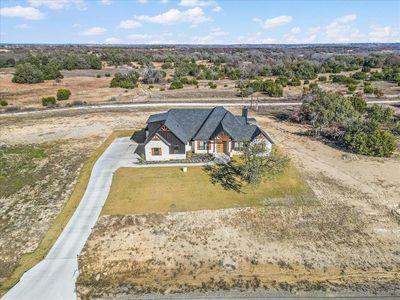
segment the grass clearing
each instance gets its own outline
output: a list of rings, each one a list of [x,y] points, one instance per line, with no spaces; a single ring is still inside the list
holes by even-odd
[[[315,198],[311,190],[299,172],[293,164],[289,164],[285,172],[272,179],[266,179],[257,187],[245,186],[242,193],[224,190],[220,185],[214,185],[210,182],[210,178],[202,167],[189,167],[187,173],[183,173],[179,167],[133,168],[122,168],[116,171],[108,198],[102,211],[101,215],[116,215],[169,212],[188,211],[237,207],[260,206],[273,205],[278,200],[288,200],[292,204],[305,204],[314,202]]]
[[[47,254],[78,206],[87,186],[93,166],[97,160],[112,142],[115,138],[132,135],[133,130],[119,130],[113,132],[97,149],[92,155],[84,164],[81,170],[76,184],[72,193],[71,194],[69,199],[58,216],[56,218],[54,222],[41,241],[38,247],[32,252],[23,255],[19,263],[19,265],[8,279],[1,283],[0,288],[0,296],[4,295],[7,291],[17,283],[22,275],[42,260]]]

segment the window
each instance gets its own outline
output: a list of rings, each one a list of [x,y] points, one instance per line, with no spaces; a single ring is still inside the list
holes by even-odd
[[[234,151],[241,151],[242,147],[242,142],[234,142],[234,143],[233,147]]]
[[[173,152],[174,154],[178,154],[179,152],[179,145],[173,145]]]
[[[199,141],[198,151],[199,150],[207,150],[208,148],[208,142],[204,141]]]
[[[161,148],[151,148],[152,155],[155,156],[160,156],[162,155],[162,151]]]

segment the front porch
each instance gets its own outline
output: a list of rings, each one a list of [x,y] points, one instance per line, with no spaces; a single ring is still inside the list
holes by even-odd
[[[192,151],[195,153],[219,154],[225,154],[231,157],[234,154],[236,154],[235,151],[237,152],[240,143],[234,142],[230,136],[225,133],[226,132],[221,131],[218,135],[216,135],[213,139],[205,141],[192,141]]]

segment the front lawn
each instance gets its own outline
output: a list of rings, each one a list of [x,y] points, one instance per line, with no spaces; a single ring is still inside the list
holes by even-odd
[[[293,165],[289,164],[285,172],[274,179],[267,179],[258,187],[245,187],[242,193],[224,190],[220,185],[214,185],[210,182],[210,178],[201,167],[189,167],[187,173],[183,173],[179,167],[128,168],[122,168],[116,171],[108,198],[102,211],[102,215],[117,215],[164,212],[191,211],[197,210],[270,205],[278,203],[305,204],[314,202],[315,198],[311,190],[299,172]]]

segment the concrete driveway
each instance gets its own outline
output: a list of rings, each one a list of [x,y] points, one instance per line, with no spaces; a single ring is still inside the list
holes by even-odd
[[[125,138],[118,138],[111,144],[97,161],[92,171],[88,185],[84,195],[77,209],[46,257],[45,259],[24,274],[21,279],[3,298],[4,300],[15,299],[22,300],[27,299],[32,300],[36,299],[47,300],[76,299],[75,287],[75,283],[78,276],[78,270],[77,257],[80,253],[96,222],[107,197],[111,186],[113,173],[119,168],[133,166],[133,162],[137,162],[137,155],[133,153],[138,145]]]

